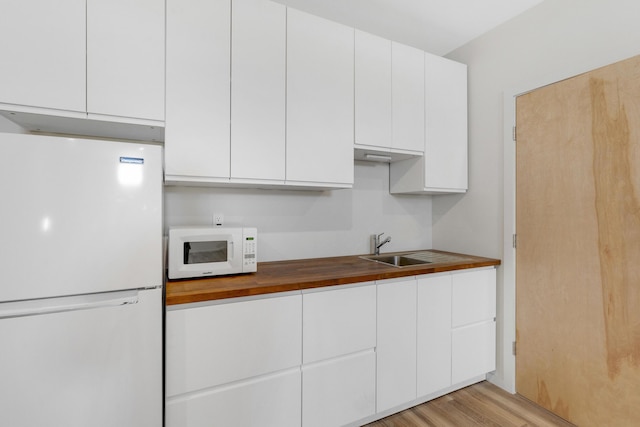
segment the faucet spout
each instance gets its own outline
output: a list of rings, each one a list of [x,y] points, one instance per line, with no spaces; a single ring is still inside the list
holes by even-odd
[[[374,254],[379,256],[380,252],[380,247],[391,241],[391,236],[388,236],[385,240],[381,242],[380,240],[384,233],[379,233],[381,234],[374,235]]]

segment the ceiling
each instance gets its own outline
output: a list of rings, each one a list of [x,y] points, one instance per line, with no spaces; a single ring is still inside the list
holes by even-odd
[[[542,2],[542,0],[273,0],[286,5],[334,21],[439,55],[445,55],[484,33],[530,8]]]

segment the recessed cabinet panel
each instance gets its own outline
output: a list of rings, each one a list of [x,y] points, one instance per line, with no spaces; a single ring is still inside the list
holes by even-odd
[[[356,30],[355,35],[355,144],[386,148],[390,148],[392,144],[391,118],[392,97],[391,78],[391,41],[371,34]]]
[[[354,29],[293,9],[288,9],[287,26],[287,83],[286,178],[287,182],[314,183],[325,183],[348,187],[353,184],[354,90]]]
[[[376,288],[373,283],[369,285],[344,288],[336,290],[325,290],[303,294],[303,355],[304,363],[309,363],[376,347]]]
[[[376,409],[376,358],[374,350],[370,349],[364,352],[311,365],[302,367],[302,427],[337,427],[356,421],[374,414]]]
[[[166,0],[166,116],[165,139],[165,174],[169,180],[180,180],[229,181],[230,172],[230,0]]]
[[[166,427],[209,427],[213,426],[236,427],[258,426],[263,427],[299,427],[301,418],[301,371],[297,369],[238,383],[195,395],[170,401],[166,405]]]
[[[301,364],[302,335],[301,326],[301,295],[297,295],[183,309],[169,310],[166,317],[166,393],[169,397],[298,366]]]
[[[164,117],[164,93],[165,5],[163,0],[87,0],[87,111],[90,113],[163,121]]]
[[[456,327],[485,320],[493,320],[496,314],[496,271],[493,267],[489,269],[471,271],[452,275],[452,296],[453,300],[452,309],[452,327]]]
[[[495,370],[496,338],[496,324],[494,320],[487,321],[454,329],[452,332],[452,384],[454,384],[474,378]]]
[[[82,112],[86,112],[86,0],[40,0],[24,1],[16,0],[3,3],[0,30],[2,66],[0,66],[0,103]]]
[[[426,109],[425,186],[433,188],[448,188],[462,190],[466,190],[468,186],[467,181],[468,162],[467,157],[467,65],[426,53],[425,58],[425,101]]]
[[[445,388],[451,386],[451,275],[447,273],[442,275],[427,275],[418,277],[417,300],[417,396],[421,397]]]
[[[424,112],[425,104],[424,81],[424,51],[394,42],[392,46],[392,83],[393,105],[393,118],[392,122],[393,132],[393,147],[424,152],[425,136],[425,130],[424,126],[425,120]]]
[[[416,281],[414,277],[409,278],[387,280],[377,282],[378,302],[377,349],[377,411],[380,412],[416,399]]]
[[[231,179],[259,179],[285,181],[285,108],[286,84],[286,6],[274,2],[265,0],[233,0],[232,26],[231,73],[232,86],[231,95]]]

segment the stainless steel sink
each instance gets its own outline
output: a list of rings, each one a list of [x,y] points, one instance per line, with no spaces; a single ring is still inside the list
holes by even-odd
[[[362,258],[373,261],[386,264],[397,267],[403,267],[417,265],[428,264],[432,262],[424,260],[418,259],[410,258],[405,255],[378,255],[376,256],[363,256]]]
[[[381,263],[399,268],[404,267],[428,264],[436,264],[466,261],[470,259],[465,257],[427,250],[422,251],[416,251],[400,253],[377,255],[361,256],[361,258],[372,261]]]

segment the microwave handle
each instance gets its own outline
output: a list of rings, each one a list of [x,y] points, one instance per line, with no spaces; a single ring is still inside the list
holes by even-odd
[[[228,249],[227,254],[228,252],[228,260],[233,260],[234,250],[234,242],[235,241],[232,240],[228,241]]]

